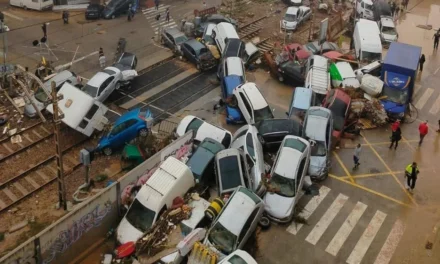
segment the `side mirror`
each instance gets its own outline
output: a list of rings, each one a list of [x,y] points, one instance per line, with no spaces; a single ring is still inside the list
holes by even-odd
[[[288,111],[287,113],[286,111],[285,113],[288,118],[289,114]]]

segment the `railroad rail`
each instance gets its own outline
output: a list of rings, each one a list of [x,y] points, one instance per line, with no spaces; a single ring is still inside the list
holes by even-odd
[[[265,19],[269,17],[266,15],[256,19],[244,25],[239,28],[239,33],[240,39],[244,40],[245,41],[250,41],[253,37],[257,36],[260,30],[261,30]],[[260,50],[260,54],[264,54],[264,53],[272,50],[274,46],[269,40],[270,40],[270,38],[266,38],[262,40],[255,44],[259,49]]]
[[[41,121],[40,121],[36,123],[27,127],[23,128],[15,133],[14,135],[18,135],[22,134],[27,131],[44,123]],[[0,144],[1,144],[9,140],[10,140],[11,136],[7,136],[0,139]]]
[[[56,154],[53,155],[25,170],[20,172],[12,178],[4,182],[0,183],[0,212],[3,212],[26,198],[40,190],[57,179],[57,172],[55,160]],[[74,148],[88,140],[89,139],[85,137],[63,150],[64,155],[63,158],[65,171],[64,169],[65,176],[70,174],[81,165],[76,154],[69,152]],[[49,165],[52,161],[54,164]],[[4,200],[6,196],[8,200]]]

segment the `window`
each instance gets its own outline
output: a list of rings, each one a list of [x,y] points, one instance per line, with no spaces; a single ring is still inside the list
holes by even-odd
[[[90,120],[90,118],[91,120],[99,108],[99,106],[95,104],[94,104],[87,113],[85,117]]]
[[[247,262],[242,258],[238,255],[235,255],[233,256],[229,259],[228,260],[229,263],[234,264],[247,264]]]
[[[87,126],[89,122],[87,120],[83,119],[79,125],[80,128],[85,129]]]
[[[147,231],[153,224],[153,223],[155,216],[155,212],[146,207],[139,202],[139,200],[135,199],[126,216],[126,220],[133,226],[137,229],[143,232]]]
[[[38,0],[32,0],[32,2],[37,3],[40,1]]]
[[[137,123],[137,120],[135,119],[131,119],[125,122],[126,124],[126,126],[127,128],[132,126]]]
[[[273,114],[269,106],[266,106],[266,107],[254,111],[254,118],[255,123],[266,119],[270,119],[274,118]]]
[[[258,206],[257,209],[256,207],[248,218],[240,233],[238,243],[240,243],[246,235],[248,233],[253,221],[255,218],[259,210]]]
[[[274,173],[271,178],[270,181],[270,185],[276,190],[275,192],[279,195],[285,197],[294,197],[296,192],[295,191],[295,179],[290,179],[280,175],[276,173]]]
[[[295,149],[301,152],[303,152],[307,146],[306,144],[301,141],[297,139],[291,138],[288,139],[287,138],[284,144],[284,147],[287,147]]]
[[[195,134],[196,134],[198,130],[204,122],[204,121],[201,120],[197,118],[194,118],[188,125],[188,126],[185,132],[188,132],[189,130],[193,130]]]
[[[248,116],[249,114],[250,118],[253,118],[252,114],[253,112],[251,107],[247,100],[243,94],[244,93],[239,93],[244,105],[245,105],[246,110],[248,111]]]
[[[228,63],[227,65],[226,61],[225,59],[224,68],[224,76],[228,76],[229,75],[228,72]]]
[[[248,166],[249,164],[249,169],[252,169],[253,168],[255,164],[251,157],[247,154],[246,155],[246,159]]]
[[[209,241],[219,250],[223,253],[227,255],[231,253],[235,248],[237,237],[231,231],[227,229],[219,222],[217,222],[212,228],[208,236]]]
[[[254,146],[253,137],[252,139],[252,134],[250,133],[246,135],[246,147],[248,152],[254,160],[256,160]]]
[[[118,134],[123,131],[126,127],[126,123],[122,123],[114,127],[113,128],[110,133],[110,135],[114,135],[113,136]]]
[[[225,136],[222,141],[221,144],[226,147],[230,146],[231,142],[231,135],[228,133],[226,133]]]
[[[222,191],[223,191],[235,188],[241,185],[242,185],[242,175],[239,164],[239,159],[238,161],[239,156],[227,156],[229,157],[222,158],[219,162]]]
[[[299,185],[301,181],[303,173],[304,175],[304,170],[308,169],[306,167],[305,169],[306,159],[307,158],[302,158],[298,171],[298,173],[296,183],[296,187],[298,190],[299,186]]]

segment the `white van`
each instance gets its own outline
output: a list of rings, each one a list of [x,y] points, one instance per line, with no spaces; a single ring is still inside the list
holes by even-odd
[[[43,10],[47,10],[52,8],[54,4],[53,5],[53,0],[10,0],[10,5],[13,6],[22,7],[20,8],[28,9],[39,10],[39,11]]]
[[[133,202],[116,230],[118,242],[122,244],[132,241],[137,241],[158,219],[164,212],[172,206],[173,200],[177,197],[182,197],[189,189],[195,185],[193,174],[186,164],[173,157],[168,157],[153,174],[141,188],[137,194]]]
[[[356,23],[353,38],[356,58],[362,62],[369,62],[382,59],[382,45],[381,41],[379,28],[376,22],[368,20],[362,19],[358,19],[360,20]]]
[[[232,24],[225,22],[220,22],[213,30],[211,36],[214,40],[217,45],[217,46],[222,54],[225,49],[227,42],[231,39],[239,39],[239,37],[236,31],[236,30]]]
[[[66,82],[57,93],[58,95],[63,94],[63,99],[57,102],[60,110],[60,114],[63,113],[64,117],[61,121],[70,127],[87,136],[91,136],[95,129],[101,131],[108,122],[108,119],[104,116],[108,109],[105,105],[101,103],[79,89]],[[46,107],[47,111],[53,114],[53,105],[51,104]]]
[[[312,55],[308,60],[306,64],[306,72],[305,88],[311,89],[317,94],[326,95],[327,91],[331,89],[330,75],[328,69],[328,61],[325,57],[317,55]]]
[[[360,87],[360,83],[356,77],[356,76],[352,67],[351,66],[348,62],[336,62],[333,67],[336,67],[337,70],[342,79],[343,80],[332,79],[332,86],[336,88],[341,86],[342,84],[342,88],[350,87],[351,88],[358,88]]]
[[[372,0],[354,0],[357,1],[356,8],[357,14],[359,14],[360,18],[370,19],[373,20],[374,18],[373,8],[373,4]]]

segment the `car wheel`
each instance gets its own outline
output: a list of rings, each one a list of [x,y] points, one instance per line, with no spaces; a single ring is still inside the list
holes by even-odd
[[[284,82],[284,77],[281,75],[279,75],[278,79],[280,82]]]
[[[139,133],[139,136],[143,137],[147,137],[149,132],[148,129],[144,128],[140,130],[139,129],[138,135]]]
[[[262,216],[258,223],[263,230],[267,230],[270,227],[271,223],[268,217],[264,216]]]
[[[111,148],[109,147],[107,147],[103,149],[103,153],[107,156],[113,155],[112,154],[113,152]]]
[[[111,19],[115,19],[116,16],[113,14],[111,17]]]
[[[197,70],[201,71],[201,66],[198,62],[196,65]]]
[[[115,90],[119,90],[121,86],[120,82],[117,82],[115,85]]]

